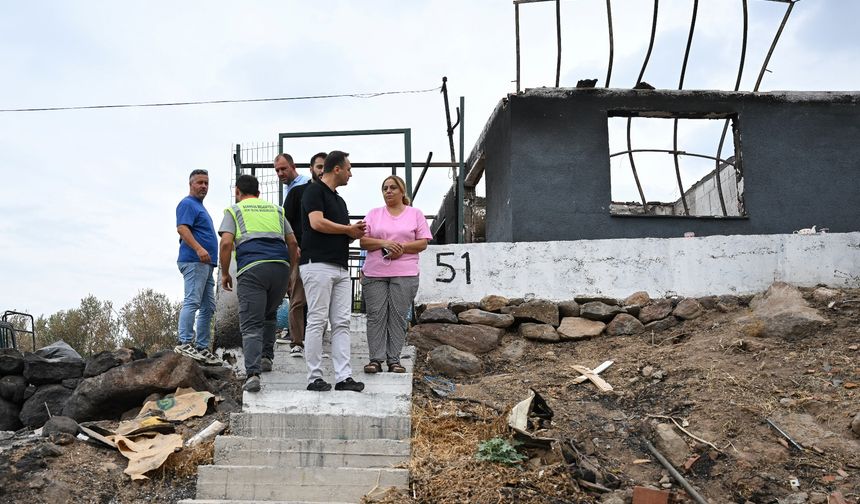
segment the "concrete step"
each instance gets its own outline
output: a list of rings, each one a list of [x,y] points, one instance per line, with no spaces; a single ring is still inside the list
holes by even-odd
[[[260,437],[306,439],[343,439],[347,440],[368,439],[383,439],[406,440],[410,438],[411,428],[410,403],[404,405],[398,404],[397,407],[405,410],[404,414],[377,416],[361,416],[349,413],[343,414],[311,414],[251,413],[232,413],[230,419],[230,430],[233,435],[245,437]],[[370,397],[364,397],[367,401]]]
[[[371,374],[365,374],[361,368],[353,371],[353,378],[366,384],[365,392],[383,392],[411,394],[413,375],[410,373],[395,373],[387,372]],[[260,374],[263,390],[304,390],[307,385],[306,369],[300,372],[269,372]]]
[[[239,500],[207,499],[186,499],[178,501],[179,504],[254,504],[260,501]],[[324,502],[302,501],[267,501],[267,504],[346,504],[350,503],[336,502]]]
[[[282,358],[287,358],[297,360],[301,359],[298,357],[293,357],[290,353],[290,344],[276,344],[274,348],[275,352],[275,360]],[[366,342],[362,341],[357,343],[353,340],[351,344],[351,355],[356,356],[356,355],[365,356],[369,355],[369,353]],[[406,345],[401,352],[401,358],[414,358],[416,353],[414,346]],[[330,345],[323,344],[323,355],[330,355]]]
[[[318,467],[296,468],[286,468],[267,466],[198,466],[197,497],[201,499],[240,499],[262,501],[283,500],[290,499],[316,502],[345,501],[357,502],[366,494],[376,488],[382,489],[390,487],[408,488],[408,471],[404,469],[380,468],[322,468]]]
[[[410,455],[410,442],[385,439],[347,440],[323,439],[301,439],[249,438],[233,436],[218,436],[215,440],[214,464],[219,465],[261,465],[277,467],[349,467],[368,468],[391,467],[398,464],[408,462]]]
[[[408,393],[362,392],[332,390],[325,392],[302,390],[263,390],[255,393],[244,392],[243,397],[243,413],[275,413],[303,415],[336,415],[379,416],[408,416],[411,397]]]

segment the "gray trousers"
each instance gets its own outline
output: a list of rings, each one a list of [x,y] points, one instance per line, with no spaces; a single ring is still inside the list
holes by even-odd
[[[419,276],[412,277],[364,277],[362,281],[362,291],[366,302],[367,320],[367,336],[370,360],[391,364],[400,362],[400,355],[406,339],[406,330],[411,306],[417,292],[419,283]]]
[[[261,357],[274,358],[274,349],[277,311],[287,291],[289,276],[289,266],[283,263],[272,262],[258,264],[243,272],[237,279],[237,294],[239,302],[239,314],[240,330],[242,335],[245,369],[248,376],[261,373]]]

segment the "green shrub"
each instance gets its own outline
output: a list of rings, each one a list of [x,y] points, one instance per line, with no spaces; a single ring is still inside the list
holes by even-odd
[[[507,441],[507,440],[497,437],[479,443],[476,455],[477,460],[501,463],[507,465],[514,465],[518,464],[527,458],[527,457],[517,452],[516,447]]]

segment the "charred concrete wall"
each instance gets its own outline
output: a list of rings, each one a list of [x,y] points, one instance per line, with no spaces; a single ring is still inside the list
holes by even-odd
[[[577,89],[539,89],[505,98],[493,113],[471,156],[484,156],[487,199],[487,242],[504,242],[655,237],[677,237],[690,230],[698,236],[714,235],[786,233],[813,225],[830,228],[831,232],[860,231],[860,107],[860,93],[824,92],[735,93],[731,92]],[[610,216],[611,187],[607,118],[613,114],[687,118],[734,117],[737,125],[737,155],[742,157],[746,217],[712,218],[673,216]]]

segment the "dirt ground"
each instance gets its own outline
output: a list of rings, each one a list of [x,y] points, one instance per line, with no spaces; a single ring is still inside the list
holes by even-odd
[[[655,424],[676,421],[691,434],[713,444],[714,448],[679,432],[689,446],[688,468],[678,467],[686,479],[710,502],[777,502],[805,491],[810,502],[826,502],[826,495],[839,490],[849,503],[860,500],[860,441],[850,431],[850,421],[860,408],[860,291],[845,291],[845,301],[830,307],[814,303],[807,288],[803,294],[833,326],[799,342],[760,338],[742,329],[734,320],[750,312],[743,305],[727,312],[713,311],[661,333],[614,337],[601,336],[587,341],[546,344],[527,341],[509,332],[499,349],[486,356],[483,376],[457,383],[453,395],[493,404],[502,414],[480,404],[441,398],[433,392],[426,378],[433,372],[424,368],[416,370],[413,421],[413,496],[389,496],[388,501],[439,502],[526,502],[545,503],[590,502],[608,498],[605,493],[584,490],[573,481],[579,474],[556,453],[532,452],[533,458],[519,468],[479,461],[474,458],[478,442],[500,434],[506,437],[505,416],[510,407],[526,397],[530,388],[540,393],[555,413],[551,426],[540,434],[559,440],[558,446],[570,442],[616,484],[615,497],[629,500],[633,485],[669,486],[668,474],[644,446],[645,439],[656,444]],[[615,363],[601,375],[615,390],[601,394],[592,383],[574,384],[573,364],[593,368],[607,359]],[[767,417],[794,438],[805,450],[797,452],[766,421]],[[686,495],[673,480],[670,489],[682,498]],[[797,478],[800,490],[791,489],[791,478]]]
[[[777,338],[759,338],[734,322],[749,312],[743,305],[727,312],[713,311],[661,333],[614,337],[602,336],[586,341],[545,344],[522,340],[514,331],[506,335],[500,348],[485,356],[482,376],[456,382],[452,396],[467,400],[443,399],[430,389],[433,375],[419,355],[414,386],[412,482],[410,495],[390,493],[366,500],[384,502],[463,503],[525,502],[529,503],[628,502],[633,485],[668,486],[682,502],[685,494],[644,446],[645,440],[656,442],[655,424],[676,421],[691,434],[714,445],[716,449],[681,433],[689,448],[689,468],[679,467],[685,478],[711,503],[825,502],[828,494],[839,490],[850,503],[860,499],[860,441],[849,430],[850,421],[860,408],[860,290],[845,291],[845,300],[831,308],[813,302],[805,289],[804,294],[832,324],[829,328],[799,342],[790,343]],[[211,461],[212,443],[200,450],[175,453],[165,466],[144,482],[131,482],[123,472],[127,462],[117,451],[78,441],[61,447],[39,437],[0,454],[0,502],[57,503],[63,502],[102,503],[173,502],[194,496],[196,464]],[[510,438],[505,419],[511,406],[528,396],[529,388],[539,392],[554,412],[553,421],[540,435],[558,440],[553,451],[524,450],[531,458],[515,467],[475,460],[478,443],[496,436]],[[613,494],[588,490],[576,482],[585,477],[581,465],[566,462],[561,447],[569,456],[574,448],[591,462]],[[572,364],[593,367],[609,359],[615,363],[601,375],[615,390],[601,394],[591,382],[576,384]],[[178,430],[186,438],[217,418],[226,422],[228,414],[213,413],[187,421]],[[769,418],[801,444],[803,452],[794,449],[765,421]],[[19,473],[14,467],[29,454],[38,458],[37,468]],[[791,478],[798,479],[799,491],[791,490]],[[36,448],[51,445],[48,455]],[[809,500],[793,500],[803,492]]]

